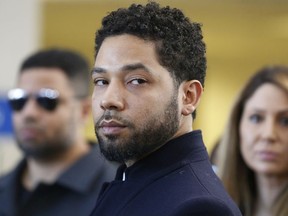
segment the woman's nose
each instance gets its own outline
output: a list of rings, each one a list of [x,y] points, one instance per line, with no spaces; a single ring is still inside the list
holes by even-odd
[[[267,140],[272,141],[274,141],[276,138],[277,133],[277,129],[276,124],[274,120],[271,119],[264,122],[263,127],[261,131],[262,131],[262,137]]]

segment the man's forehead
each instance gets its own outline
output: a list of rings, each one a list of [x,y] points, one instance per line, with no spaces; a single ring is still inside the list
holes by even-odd
[[[60,69],[40,68],[30,68],[32,69],[27,69],[20,74],[16,84],[17,87],[27,90],[32,92],[37,91],[42,88],[47,88],[54,89],[60,91],[69,91],[70,85],[71,85],[69,80],[66,76]]]

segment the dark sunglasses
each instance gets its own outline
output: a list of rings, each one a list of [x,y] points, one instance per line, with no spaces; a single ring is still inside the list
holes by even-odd
[[[44,109],[48,111],[54,111],[56,108],[59,102],[59,92],[55,90],[51,89],[45,88],[40,89],[37,93],[30,94],[25,91],[25,90],[18,88],[14,89],[13,89],[8,92],[8,100],[11,107],[13,111],[21,111],[24,107],[26,103],[31,97],[35,98],[36,101],[39,106]]]

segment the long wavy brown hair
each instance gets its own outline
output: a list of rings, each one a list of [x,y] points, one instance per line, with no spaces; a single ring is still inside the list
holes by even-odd
[[[218,170],[217,172],[225,187],[240,209],[245,216],[252,216],[254,211],[257,198],[257,190],[254,172],[246,165],[240,151],[240,144],[239,127],[245,105],[247,101],[261,85],[268,83],[272,84],[282,89],[286,92],[288,98],[288,66],[275,66],[265,67],[258,71],[246,84],[238,96],[232,108],[228,122],[222,138],[220,142],[219,150],[217,158],[218,162]],[[288,216],[288,185],[278,196],[273,206],[273,210],[274,214],[272,216]]]

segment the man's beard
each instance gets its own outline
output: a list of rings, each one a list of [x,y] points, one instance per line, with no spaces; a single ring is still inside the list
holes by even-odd
[[[60,146],[59,143],[50,143],[46,142],[45,144],[40,147],[30,147],[29,144],[21,143],[18,140],[17,142],[19,147],[22,151],[26,157],[32,158],[39,161],[51,161],[56,160],[62,156],[69,148],[69,144],[68,143],[66,144],[62,143]]]
[[[25,156],[26,157],[32,158],[39,161],[46,161],[44,162],[53,161],[59,159],[70,149],[73,143],[73,138],[74,140],[73,134],[67,131],[65,132],[70,134],[69,135],[62,131],[58,131],[58,133],[54,134],[53,138],[48,138],[41,140],[43,141],[35,140],[21,140],[17,135],[17,131],[16,134],[16,139],[18,147],[20,148]]]
[[[136,125],[130,121],[128,122],[119,117],[112,111],[108,111],[99,119],[95,125],[95,133],[97,137],[101,151],[105,157],[109,160],[118,162],[123,163],[130,160],[138,160],[142,158],[160,147],[173,137],[173,136],[177,131],[179,127],[178,106],[177,101],[177,97],[175,94],[171,99],[164,112],[148,116],[143,120],[145,124],[137,128],[138,125]],[[129,130],[134,132],[130,136],[125,138],[121,138],[116,135],[107,136],[103,136],[97,132],[101,121],[108,118],[117,120],[127,126]]]

